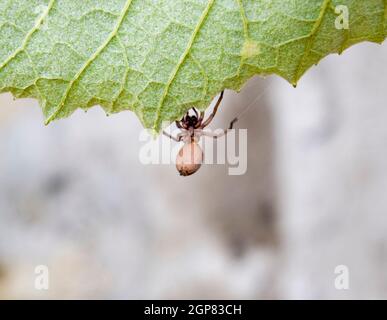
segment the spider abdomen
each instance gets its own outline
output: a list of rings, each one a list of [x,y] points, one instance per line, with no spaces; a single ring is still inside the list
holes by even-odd
[[[203,151],[199,145],[196,141],[192,141],[185,144],[180,150],[177,156],[176,161],[176,167],[179,172],[181,176],[188,176],[193,174],[199,170],[202,164],[203,160]]]

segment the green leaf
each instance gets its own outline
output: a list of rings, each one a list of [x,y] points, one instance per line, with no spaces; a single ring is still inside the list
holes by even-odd
[[[204,110],[216,94],[225,88],[237,90],[253,75],[278,74],[295,85],[306,70],[330,53],[341,52],[349,46],[362,41],[382,42],[387,36],[387,0],[108,0],[0,0],[0,92],[10,91],[17,97],[33,97],[39,100],[47,123],[55,119],[68,116],[78,108],[86,109],[99,103],[108,114],[133,109],[145,126],[159,132],[163,122],[179,119],[188,108],[195,106]],[[337,29],[334,24],[338,16],[334,9],[339,5],[346,5],[349,11],[349,29]]]

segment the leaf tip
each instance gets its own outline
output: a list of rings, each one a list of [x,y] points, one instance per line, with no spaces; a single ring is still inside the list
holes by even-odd
[[[54,119],[53,115],[52,115],[48,117],[44,120],[44,125],[47,126],[51,123]]]

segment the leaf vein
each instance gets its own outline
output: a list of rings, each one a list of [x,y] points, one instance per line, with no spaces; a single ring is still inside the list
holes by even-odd
[[[303,63],[304,61],[310,53],[312,49],[313,41],[323,21],[323,19],[326,13],[328,8],[331,1],[332,0],[324,0],[321,7],[319,16],[318,17],[314,25],[310,34],[309,34],[305,51],[301,58],[296,70],[295,74],[294,83],[292,84],[296,85],[297,80],[300,78],[302,70]]]
[[[84,63],[80,69],[75,75],[68,85],[64,94],[59,104],[57,109],[53,113],[53,114],[48,117],[45,123],[47,124],[51,122],[59,113],[63,109],[71,91],[77,81],[85,71],[109,44],[116,35],[117,35],[118,31],[122,24],[129,10],[131,4],[133,0],[127,0],[127,1],[122,11],[122,14],[120,15],[114,28],[107,38],[88,60]]]
[[[172,72],[165,89],[162,97],[159,103],[156,114],[156,119],[154,123],[153,129],[157,131],[159,127],[161,118],[161,114],[162,110],[165,100],[168,95],[170,88],[176,77],[181,67],[188,56],[192,48],[194,42],[198,34],[212,7],[215,1],[216,0],[209,0],[209,1],[198,22],[191,36],[187,46],[185,50],[179,60],[178,63]]]
[[[40,27],[46,17],[47,17],[55,2],[55,0],[50,0],[49,4],[46,9],[36,21],[34,26],[33,27],[26,35],[23,41],[21,46],[19,47],[10,55],[8,57],[0,66],[0,70],[2,69],[9,63],[21,52],[25,50],[28,43],[32,36]]]

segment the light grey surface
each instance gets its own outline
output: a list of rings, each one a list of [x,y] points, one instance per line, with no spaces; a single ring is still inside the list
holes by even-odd
[[[71,118],[45,126],[37,102],[29,100],[13,101],[9,95],[0,95],[0,298],[383,298],[387,298],[387,216],[387,127],[386,88],[387,64],[386,45],[362,44],[350,49],[342,56],[331,56],[309,72],[295,89],[280,78],[253,79],[240,94],[229,92],[213,127],[225,127],[230,119],[250,105],[254,104],[236,126],[248,129],[248,170],[245,176],[228,177],[226,165],[204,166],[197,175],[187,179],[178,177],[173,165],[145,166],[139,162],[138,153],[141,147],[138,137],[142,128],[134,115],[128,112],[108,117],[97,107],[86,114],[78,110]],[[34,289],[34,267],[40,264],[48,265],[50,272],[50,290],[42,292]],[[348,265],[350,272],[350,290],[340,292],[334,288],[334,267],[339,264]]]
[[[278,186],[281,194],[280,225],[284,262],[281,269],[281,294],[286,297],[299,298],[387,298],[387,125],[387,48],[367,44],[352,48],[341,57],[336,56],[329,58],[302,80],[297,90],[293,91],[281,82],[278,86],[276,94],[271,95],[277,122],[276,146],[278,163]],[[344,264],[348,267],[350,276],[350,289],[346,291],[336,290],[333,284],[335,266]]]

